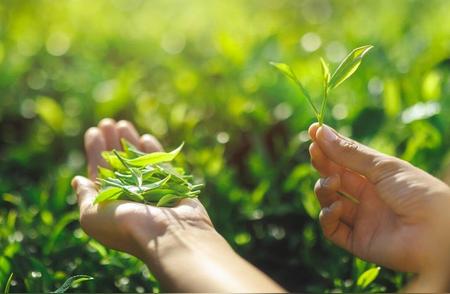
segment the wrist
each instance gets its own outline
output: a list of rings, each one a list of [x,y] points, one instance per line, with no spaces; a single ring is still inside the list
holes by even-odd
[[[234,254],[233,250],[223,238],[215,229],[211,227],[205,228],[191,227],[187,224],[183,224],[183,229],[177,226],[173,228],[169,226],[164,232],[157,236],[146,237],[145,233],[136,231],[132,234],[138,247],[138,257],[145,262],[154,274],[158,276],[167,276],[171,270],[176,269],[176,263],[188,261],[187,257],[195,256],[200,257],[214,254],[218,252],[225,253],[230,253]]]

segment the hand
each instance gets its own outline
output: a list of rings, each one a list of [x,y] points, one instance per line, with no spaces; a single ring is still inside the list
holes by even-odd
[[[95,127],[89,129],[85,135],[85,146],[88,163],[89,179],[79,176],[73,178],[72,185],[76,192],[80,211],[80,223],[86,233],[108,247],[129,253],[143,260],[150,268],[166,289],[174,291],[246,291],[267,290],[263,286],[272,291],[281,289],[264,275],[240,258],[216,231],[205,209],[198,199],[184,199],[174,208],[162,208],[129,201],[114,201],[97,204],[92,204],[99,191],[94,183],[96,178],[98,165],[107,166],[100,154],[105,150],[120,149],[120,138],[124,138],[143,151],[148,153],[162,150],[161,144],[151,135],[139,136],[133,125],[126,121],[115,122],[111,119],[104,119]],[[260,283],[253,284],[256,278]]]
[[[396,270],[419,273],[431,273],[427,276],[446,275],[441,284],[447,283],[450,263],[450,232],[448,228],[450,221],[450,190],[448,186],[436,178],[404,161],[378,152],[343,136],[328,127],[314,124],[308,129],[313,142],[310,147],[310,152],[313,166],[317,169],[323,178],[317,182],[315,190],[322,208],[320,222],[325,236],[344,249],[361,258]],[[356,204],[341,197],[336,191],[345,192],[358,199],[360,203]]]
[[[121,121],[117,123],[110,119],[105,119],[100,122],[98,127],[90,128],[85,135],[85,146],[88,162],[88,172],[90,180],[79,176],[74,178],[73,187],[77,192],[80,209],[80,220],[82,228],[89,234],[107,246],[119,250],[124,251],[144,259],[145,252],[141,252],[140,244],[149,242],[181,230],[201,230],[215,232],[209,216],[200,202],[195,199],[185,199],[175,208],[159,208],[139,203],[126,201],[114,201],[94,206],[93,201],[98,193],[94,182],[97,176],[97,165],[107,166],[100,154],[105,150],[120,149],[120,138],[124,138],[145,152],[163,151],[161,145],[153,136],[147,135],[139,136],[133,125],[125,121]]]

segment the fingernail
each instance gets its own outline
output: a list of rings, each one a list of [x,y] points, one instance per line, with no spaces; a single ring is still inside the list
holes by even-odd
[[[330,181],[330,178],[328,177],[324,178],[321,178],[320,181],[320,186],[326,188],[328,185]]]
[[[333,142],[337,140],[337,136],[333,130],[327,126],[324,125],[320,128],[322,128],[323,136],[325,140],[329,142]]]

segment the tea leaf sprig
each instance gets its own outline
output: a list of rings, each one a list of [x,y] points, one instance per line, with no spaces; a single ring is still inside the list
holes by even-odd
[[[342,60],[332,75],[331,74],[328,66],[325,61],[321,58],[322,75],[323,81],[323,95],[320,109],[318,109],[314,103],[312,98],[289,65],[283,63],[271,62],[269,63],[296,83],[302,94],[307,100],[311,107],[320,125],[324,123],[325,111],[329,92],[337,87],[354,73],[358,68],[361,63],[362,59],[373,47],[372,45],[366,45],[354,49]]]
[[[123,151],[119,151],[115,150],[102,152],[102,156],[111,168],[98,167],[99,173],[98,181],[101,186],[101,189],[95,200],[95,203],[114,200],[126,200],[159,206],[171,207],[176,205],[181,199],[198,197],[202,184],[191,184],[192,175],[185,174],[185,172],[182,168],[174,167],[170,164],[181,151],[183,144],[171,152],[165,152],[143,153],[130,143],[123,139],[121,140]]]

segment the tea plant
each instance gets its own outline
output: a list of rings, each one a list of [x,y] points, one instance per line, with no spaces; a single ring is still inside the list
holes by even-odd
[[[101,190],[94,203],[98,203],[110,200],[126,200],[159,206],[163,206],[170,207],[176,205],[182,198],[194,198],[199,195],[202,184],[192,184],[190,181],[193,176],[185,174],[183,168],[175,167],[169,164],[181,151],[183,144],[171,152],[156,152],[147,154],[140,151],[134,146],[125,140],[122,140],[122,146],[124,151],[103,151],[102,156],[112,169],[110,169],[98,166],[100,176],[98,180],[101,185]]]
[[[332,75],[331,76],[329,68],[323,58],[320,59],[321,63],[323,80],[323,96],[320,110],[316,107],[309,93],[305,88],[289,65],[283,63],[271,62],[269,63],[276,68],[286,76],[295,82],[298,86],[301,92],[305,97],[309,103],[316,117],[321,126],[324,121],[325,112],[328,96],[330,91],[337,87],[352,75],[357,69],[366,53],[370,51],[373,47],[372,45],[367,45],[356,48],[349,53],[341,62]]]

